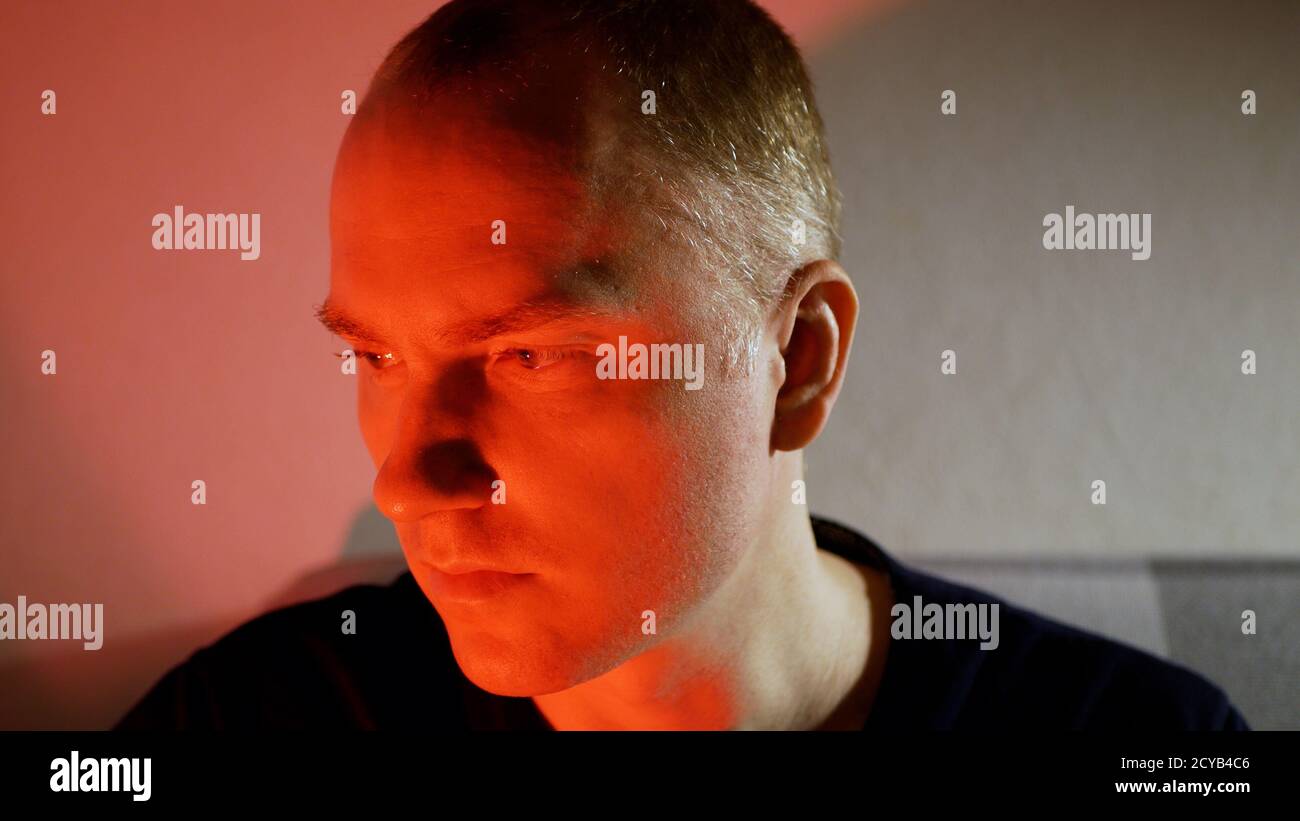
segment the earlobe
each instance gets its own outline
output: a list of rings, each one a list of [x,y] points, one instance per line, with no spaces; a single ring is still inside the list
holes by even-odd
[[[790,296],[783,304],[778,336],[784,368],[783,381],[778,390],[772,428],[771,447],[775,450],[799,450],[812,442],[824,427],[843,379],[858,309],[856,294],[843,268],[832,260],[818,260],[802,268],[792,277]]]

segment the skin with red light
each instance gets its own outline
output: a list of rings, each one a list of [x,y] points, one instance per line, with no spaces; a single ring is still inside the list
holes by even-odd
[[[879,574],[816,548],[805,507],[791,503],[791,482],[802,477],[800,451],[824,426],[843,376],[858,306],[851,283],[838,264],[823,259],[796,272],[789,298],[773,308],[760,329],[752,368],[724,368],[713,291],[681,234],[649,218],[627,191],[589,183],[612,129],[600,104],[567,119],[547,112],[498,114],[460,98],[444,101],[433,116],[386,104],[353,121],[339,154],[331,200],[332,267],[328,307],[353,322],[342,336],[358,353],[358,416],[363,439],[377,469],[373,496],[381,512],[393,521],[412,573],[446,624],[455,658],[468,679],[491,693],[531,697],[555,728],[794,729],[861,726],[883,663],[887,583]],[[597,379],[595,346],[622,336],[633,342],[703,343],[706,356],[704,389],[688,392],[681,381]],[[478,599],[449,595],[438,570],[492,569],[517,574]],[[491,242],[498,219],[506,228],[505,244]],[[654,611],[655,633],[645,633],[646,611]]]

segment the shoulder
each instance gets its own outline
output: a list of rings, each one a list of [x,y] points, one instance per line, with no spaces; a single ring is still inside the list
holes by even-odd
[[[1221,689],[1194,671],[1134,647],[1008,603],[988,593],[910,568],[898,566],[899,602],[919,595],[922,601],[945,605],[983,604],[996,614],[997,646],[980,650],[980,641],[891,642],[891,653],[901,644],[917,645],[901,653],[922,667],[936,665],[951,676],[949,687],[937,696],[947,707],[953,727],[1099,729],[1247,729],[1246,723]]]
[[[325,597],[275,610],[249,620],[167,672],[118,724],[116,729],[216,729],[378,726],[386,718],[385,705],[407,688],[451,682],[450,651],[442,621],[407,572],[389,585],[356,585]]]

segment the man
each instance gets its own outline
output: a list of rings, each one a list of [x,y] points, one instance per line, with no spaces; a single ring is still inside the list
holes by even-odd
[[[766,14],[746,0],[683,4],[644,0],[455,0],[403,39],[382,64],[340,148],[331,200],[332,268],[329,295],[317,314],[364,362],[357,377],[360,431],[377,469],[374,502],[395,525],[410,570],[389,587],[362,586],[253,620],[169,673],[119,726],[644,729],[791,729],[1079,727],[1245,727],[1221,691],[1188,671],[903,567],[865,537],[810,515],[799,501],[803,450],[824,428],[844,377],[859,305],[852,282],[839,263],[839,204],[811,86],[796,48]],[[901,635],[894,605],[914,603],[995,615],[985,639]],[[339,629],[344,610],[356,616],[355,634]]]

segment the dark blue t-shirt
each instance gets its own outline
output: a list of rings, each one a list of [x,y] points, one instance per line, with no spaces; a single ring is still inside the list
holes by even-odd
[[[271,612],[246,623],[166,674],[118,724],[117,729],[241,729],[373,728],[406,730],[551,729],[530,698],[502,697],[482,690],[460,673],[441,619],[408,571],[390,585],[357,585],[327,597]],[[881,679],[864,730],[1249,729],[1221,690],[1193,672],[1128,646],[1009,605],[994,596],[929,575],[899,563],[868,538],[845,527],[814,516],[814,530],[819,547],[888,574],[895,602],[945,605],[999,604],[997,648],[983,650],[979,638],[890,639]],[[340,631],[340,613],[352,609],[366,628],[348,636]]]

